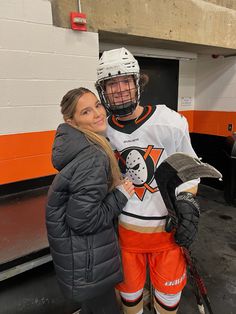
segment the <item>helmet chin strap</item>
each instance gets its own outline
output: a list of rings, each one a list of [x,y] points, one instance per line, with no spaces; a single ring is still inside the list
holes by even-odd
[[[111,105],[110,104],[109,109],[114,116],[119,117],[125,117],[131,115],[135,110],[138,104],[138,102],[133,102],[131,101],[126,103],[118,105]]]

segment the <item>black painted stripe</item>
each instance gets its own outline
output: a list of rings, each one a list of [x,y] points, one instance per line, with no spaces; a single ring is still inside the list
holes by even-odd
[[[37,258],[42,257],[50,253],[50,251],[49,247],[44,247],[46,248],[40,249],[41,250],[29,254],[15,259],[8,262],[6,262],[2,264],[0,264],[0,272],[13,268],[27,262],[32,261]]]
[[[5,196],[7,196],[11,194],[14,194],[22,192],[27,192],[30,190],[38,189],[39,188],[44,187],[48,187],[52,182],[55,176],[56,175],[49,175],[51,176],[47,176],[38,178],[30,179],[22,181],[14,182],[6,184],[1,185],[0,193],[0,197]]]

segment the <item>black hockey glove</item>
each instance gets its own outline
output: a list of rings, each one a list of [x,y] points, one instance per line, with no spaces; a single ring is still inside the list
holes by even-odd
[[[176,197],[175,206],[176,214],[178,218],[178,224],[176,227],[176,231],[174,236],[177,244],[184,247],[188,248],[192,243],[197,235],[198,227],[198,223],[200,215],[200,208],[199,204],[195,198],[192,193],[186,192],[182,192]]]

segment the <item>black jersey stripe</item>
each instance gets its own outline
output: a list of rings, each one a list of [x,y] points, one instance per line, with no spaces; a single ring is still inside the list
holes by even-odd
[[[122,214],[128,216],[139,219],[144,220],[162,220],[166,219],[167,216],[141,216],[131,213],[123,211],[121,211]]]

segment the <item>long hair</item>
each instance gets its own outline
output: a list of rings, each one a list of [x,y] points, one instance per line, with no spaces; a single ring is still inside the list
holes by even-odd
[[[101,135],[84,128],[81,129],[79,125],[74,127],[82,132],[86,137],[89,141],[101,147],[108,157],[110,166],[110,177],[108,180],[109,192],[120,182],[121,178],[121,173],[117,161],[109,143],[105,137]],[[87,88],[79,87],[81,88],[74,89],[67,92],[62,99],[60,104],[61,108],[61,112],[66,123],[73,118],[76,111],[76,106],[80,97],[86,93],[90,93],[95,94]]]

